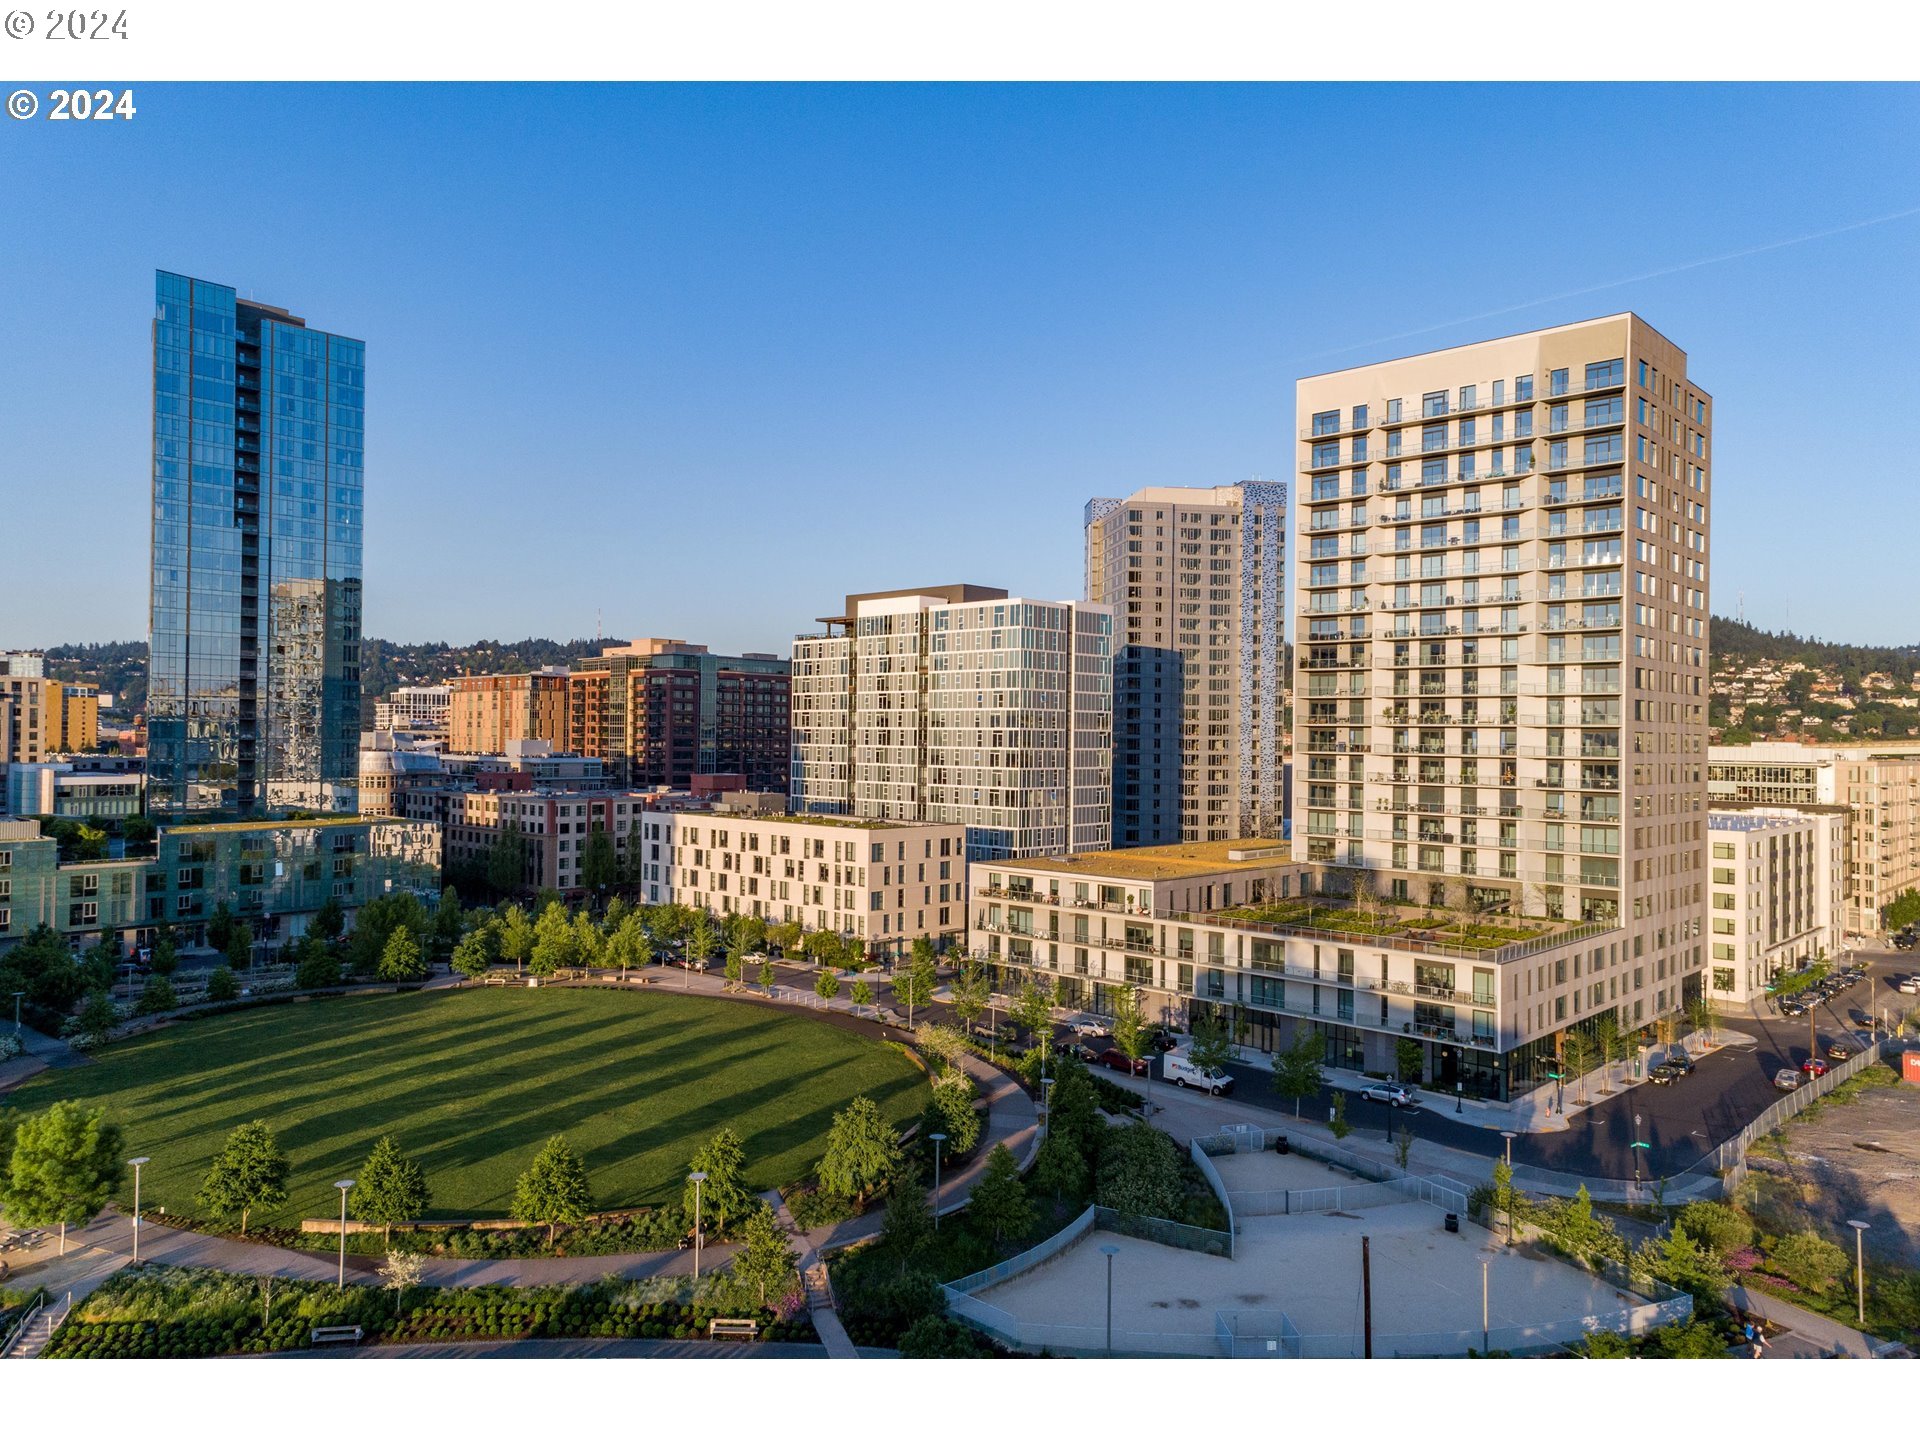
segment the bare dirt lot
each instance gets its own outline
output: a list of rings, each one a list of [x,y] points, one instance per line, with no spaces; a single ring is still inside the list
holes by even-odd
[[[1749,1155],[1749,1170],[1756,1182],[1753,1204],[1757,1214],[1786,1232],[1807,1228],[1809,1222],[1824,1235],[1844,1235],[1850,1218],[1869,1221],[1865,1247],[1875,1258],[1899,1265],[1920,1265],[1920,1131],[1920,1086],[1898,1082],[1889,1070],[1873,1072],[1876,1081],[1844,1101],[1823,1103],[1783,1128],[1781,1148],[1766,1140],[1755,1144]]]

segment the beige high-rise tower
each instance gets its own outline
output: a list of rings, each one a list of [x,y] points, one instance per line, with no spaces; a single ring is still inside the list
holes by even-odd
[[[1615,1010],[1623,1029],[1645,1024],[1698,991],[1704,962],[1711,397],[1688,378],[1686,354],[1635,314],[1618,315],[1301,379],[1293,836],[1295,857],[1347,870],[1382,898],[1621,925],[1620,961],[1582,978],[1578,1017]]]
[[[1151,487],[1125,498],[1089,500],[1084,518],[1088,599],[1115,611],[1113,841],[1118,847],[1280,836],[1284,811],[1283,750],[1286,485],[1278,482],[1250,481],[1208,488]]]

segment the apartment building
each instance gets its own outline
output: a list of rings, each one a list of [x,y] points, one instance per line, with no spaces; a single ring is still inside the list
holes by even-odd
[[[439,826],[446,865],[450,872],[464,865],[485,870],[501,840],[507,840],[519,851],[521,889],[530,892],[549,888],[574,898],[591,892],[595,876],[588,855],[605,837],[601,853],[619,874],[632,875],[632,847],[640,817],[647,809],[652,796],[618,789],[576,789],[555,785],[538,788],[459,789],[443,786],[409,791],[400,802],[407,817]]]
[[[82,770],[69,760],[10,765],[6,770],[3,813],[17,816],[44,815],[87,820],[122,819],[143,813],[145,774],[137,770]]]
[[[1609,923],[1502,919],[1354,904],[1320,892],[1321,869],[1295,861],[1284,843],[1255,839],[976,864],[972,869],[968,949],[994,968],[998,990],[1016,988],[1030,977],[1054,981],[1062,1004],[1110,1013],[1115,989],[1136,988],[1150,1017],[1183,1027],[1200,1018],[1216,1019],[1240,1043],[1266,1053],[1291,1047],[1303,1030],[1320,1038],[1325,1065],[1385,1074],[1478,1098],[1504,1102],[1551,1079],[1562,1032],[1623,1004],[1645,1024],[1650,965],[1632,956],[1625,932]]]
[[[1711,943],[1709,996],[1717,1007],[1736,1010],[1761,997],[1774,976],[1841,952],[1845,894],[1847,813],[1841,806],[1801,810],[1756,807],[1708,812]]]
[[[1287,803],[1283,789],[1286,485],[1252,481],[1209,488],[1152,487],[1122,499],[1089,500],[1084,517],[1087,599],[1115,612],[1113,842],[1117,846],[1198,842],[1280,834]]]
[[[33,678],[44,678],[46,674],[45,652],[32,650],[10,651],[0,650],[0,677]]]
[[[558,752],[568,749],[568,670],[554,666],[524,673],[456,677],[449,684],[448,725],[448,750],[457,753],[488,755],[504,753],[510,741],[545,740]]]
[[[717,812],[651,813],[643,819],[642,886],[647,903],[682,903],[719,915],[741,913],[861,940],[871,956],[904,954],[915,938],[925,935],[943,949],[966,932],[966,832],[955,823],[897,823],[826,816],[762,815]]]
[[[442,783],[445,774],[440,755],[432,749],[418,748],[410,740],[412,732],[377,729],[362,734],[358,773],[360,814],[370,816],[396,816],[404,813],[403,797],[407,791]]]
[[[1762,742],[1747,746],[1714,746],[1709,753],[1709,787],[1715,805],[1734,800],[1794,805],[1833,804],[1845,805],[1850,818],[1846,872],[1845,930],[1852,935],[1870,935],[1882,930],[1885,907],[1906,891],[1920,888],[1920,749],[1893,743],[1863,746],[1806,746],[1788,742]]]
[[[748,789],[787,791],[789,756],[789,663],[771,654],[714,655],[704,646],[673,639],[644,638],[604,648],[601,655],[580,661],[569,677],[569,747],[576,753],[604,758],[617,783],[635,787],[664,786],[686,790],[696,775],[738,774]]]
[[[1293,835],[1296,858],[1333,867],[1393,900],[1622,927],[1636,982],[1612,1003],[1628,1027],[1674,1010],[1701,987],[1705,961],[1706,727],[1712,398],[1688,376],[1686,354],[1637,316],[1621,314],[1300,380],[1300,525]]]
[[[400,686],[383,698],[375,701],[373,726],[376,731],[445,738],[449,730],[452,687],[448,685]]]
[[[1112,611],[1103,605],[1027,600],[990,587],[955,585],[847,596],[843,613],[822,618],[825,634],[798,636],[794,642],[791,799],[794,812],[965,826],[970,858],[1064,853],[1107,847],[1111,832]]]
[[[40,762],[59,752],[63,698],[61,683],[40,676],[29,675],[0,675],[0,764],[31,764]]]
[[[45,923],[79,947],[110,937],[127,946],[149,943],[158,924],[169,923],[181,944],[202,944],[207,921],[221,905],[249,923],[257,940],[280,944],[300,936],[310,916],[332,898],[350,914],[369,899],[407,889],[428,898],[438,894],[441,873],[438,829],[429,825],[349,817],[177,825],[160,831],[153,858],[58,863],[56,840],[42,837],[32,821],[0,821],[0,949]]]

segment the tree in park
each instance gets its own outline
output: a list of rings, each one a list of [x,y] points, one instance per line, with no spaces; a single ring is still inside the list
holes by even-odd
[[[870,984],[863,977],[855,980],[850,993],[850,998],[853,1005],[862,1008],[871,1006],[874,1002],[874,993]]]
[[[70,1100],[56,1102],[45,1111],[25,1118],[14,1128],[5,1173],[0,1175],[0,1206],[12,1224],[21,1228],[55,1224],[60,1226],[60,1253],[64,1255],[67,1226],[88,1224],[116,1193],[124,1170],[121,1132],[101,1108],[89,1108]]]
[[[295,984],[304,989],[322,988],[339,984],[341,979],[341,967],[339,959],[333,948],[312,932],[311,928],[292,946],[292,955],[295,965]]]
[[[1115,1045],[1130,1061],[1137,1062],[1145,1055],[1148,1043],[1147,1023],[1137,987],[1123,985],[1112,992],[1113,1010],[1111,1029]]]
[[[491,923],[467,933],[454,947],[450,960],[451,967],[456,972],[470,979],[484,975],[492,965],[491,941],[495,932]]]
[[[586,1170],[563,1135],[556,1135],[547,1142],[528,1169],[518,1177],[510,1212],[513,1219],[548,1225],[548,1243],[551,1247],[559,1223],[578,1224],[586,1218],[593,1206]]]
[[[1030,979],[1023,985],[1010,1012],[1010,1018],[1032,1036],[1044,1062],[1051,1052],[1053,1033],[1053,1012],[1056,1002],[1056,982],[1050,977],[1043,982]]]
[[[969,958],[962,962],[951,984],[952,1002],[955,1011],[971,1037],[974,1025],[987,1008],[991,994],[989,973],[979,961]]]
[[[684,946],[690,968],[697,967],[703,971],[712,955],[718,942],[717,932],[710,915],[703,910],[696,913],[687,929]]]
[[[926,1190],[912,1173],[903,1172],[893,1180],[882,1224],[882,1240],[899,1259],[901,1276],[905,1276],[913,1262],[931,1241],[933,1234],[933,1217]]]
[[[747,1213],[741,1246],[732,1263],[733,1279],[755,1295],[757,1305],[764,1310],[794,1291],[799,1281],[798,1267],[787,1236],[782,1230],[772,1209],[764,1204],[756,1204]]]
[[[650,964],[653,958],[652,943],[640,916],[633,913],[626,913],[608,935],[604,957],[605,964],[619,967],[623,978],[629,968],[640,969]]]
[[[813,988],[816,994],[825,1001],[830,1001],[837,996],[841,988],[841,980],[837,972],[831,969],[823,968],[817,973]]]
[[[1091,1174],[1086,1152],[1058,1133],[1050,1133],[1041,1147],[1032,1171],[1034,1183],[1042,1190],[1061,1200],[1075,1199],[1084,1195]]]
[[[406,982],[425,977],[427,965],[419,943],[409,929],[403,926],[394,929],[387,939],[376,968],[376,977],[384,981]]]
[[[633,913],[633,908],[624,897],[617,895],[606,905],[601,917],[604,930],[610,939],[625,919]]]
[[[150,952],[149,963],[152,973],[170,977],[179,966],[177,945],[170,926],[162,925],[156,934]]]
[[[1232,1045],[1227,1027],[1216,1018],[1202,1018],[1192,1025],[1191,1059],[1194,1064],[1213,1069],[1222,1069],[1233,1057]]]
[[[449,956],[461,937],[464,929],[464,910],[456,890],[450,886],[443,889],[438,899],[433,918],[432,933],[434,953],[442,958]]]
[[[225,965],[216,967],[209,975],[206,984],[205,997],[208,1002],[225,1003],[238,998],[239,988],[233,971]],[[333,962],[333,968],[336,979],[338,970],[337,962]]]
[[[391,1136],[383,1136],[374,1144],[347,1199],[353,1216],[365,1223],[383,1225],[386,1242],[390,1244],[392,1225],[418,1220],[431,1205],[431,1193],[421,1165],[405,1156]]]
[[[825,1152],[817,1168],[822,1190],[831,1195],[853,1199],[862,1198],[876,1191],[896,1167],[898,1150],[898,1134],[871,1098],[859,1095],[844,1109],[834,1114]]]
[[[345,931],[345,912],[338,899],[330,895],[308,921],[307,933],[313,934],[323,941],[336,941]]]
[[[177,1001],[172,985],[166,977],[153,975],[148,977],[135,1007],[135,1015],[150,1015],[163,1013],[175,1008]]]
[[[776,979],[776,969],[772,960],[768,959],[761,964],[758,970],[757,981],[762,988],[769,991],[774,987]]]
[[[245,1236],[252,1210],[275,1207],[285,1202],[290,1165],[269,1126],[263,1121],[250,1121],[230,1131],[196,1198],[208,1211],[221,1219],[238,1215],[241,1235]]]
[[[1273,1058],[1273,1088],[1277,1094],[1294,1101],[1296,1119],[1300,1116],[1301,1101],[1317,1096],[1323,1082],[1322,1067],[1323,1044],[1320,1034],[1302,1024],[1297,1030],[1293,1043],[1287,1050],[1276,1052]]]
[[[669,945],[683,941],[689,933],[694,922],[695,913],[691,907],[676,902],[650,907],[647,918],[650,930],[657,939]]]
[[[606,941],[602,929],[584,909],[573,916],[571,924],[575,964],[590,967],[598,966],[602,962]]]
[[[704,1222],[714,1234],[723,1232],[730,1222],[743,1216],[756,1201],[744,1181],[744,1149],[738,1134],[729,1126],[716,1132],[695,1151],[688,1165],[689,1172],[703,1172],[706,1177],[699,1187],[698,1203]],[[694,1215],[696,1201],[695,1184],[690,1179],[684,1185],[683,1206],[688,1216]]]
[[[497,920],[499,935],[498,945],[502,959],[512,961],[518,971],[531,956],[535,935],[534,927],[525,910],[517,904],[508,904],[499,913]]]
[[[75,1021],[77,1031],[95,1046],[104,1043],[119,1022],[119,1016],[108,994],[102,990],[90,991]]]
[[[229,967],[235,970],[244,970],[251,965],[255,939],[251,926],[246,921],[235,921],[230,928],[226,942],[221,948]]]
[[[550,978],[561,968],[573,965],[576,948],[576,937],[564,905],[554,900],[541,911],[535,926],[528,966],[530,973],[539,978]]]
[[[1023,1238],[1032,1226],[1035,1213],[1032,1202],[1021,1182],[1017,1162],[1003,1143],[996,1145],[989,1154],[985,1172],[970,1196],[969,1213],[972,1224],[995,1244]]]
[[[216,950],[226,951],[236,921],[232,908],[225,900],[217,902],[206,923],[205,932],[207,943]]]
[[[510,821],[495,839],[488,851],[485,869],[486,884],[494,894],[503,896],[517,892],[525,885],[525,873],[528,850],[527,840],[517,821]]]
[[[581,861],[580,873],[582,886],[600,897],[619,881],[619,862],[613,841],[603,828],[596,828],[589,836]]]

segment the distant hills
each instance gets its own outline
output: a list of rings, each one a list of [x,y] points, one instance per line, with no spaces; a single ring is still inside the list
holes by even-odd
[[[1787,632],[1764,631],[1732,619],[1716,616],[1711,623],[1712,661],[1714,671],[1740,668],[1763,661],[1781,663],[1796,660],[1814,669],[1835,671],[1840,679],[1856,683],[1863,675],[1876,672],[1893,674],[1904,680],[1920,663],[1920,644],[1889,647],[1874,647],[1824,641]]]

